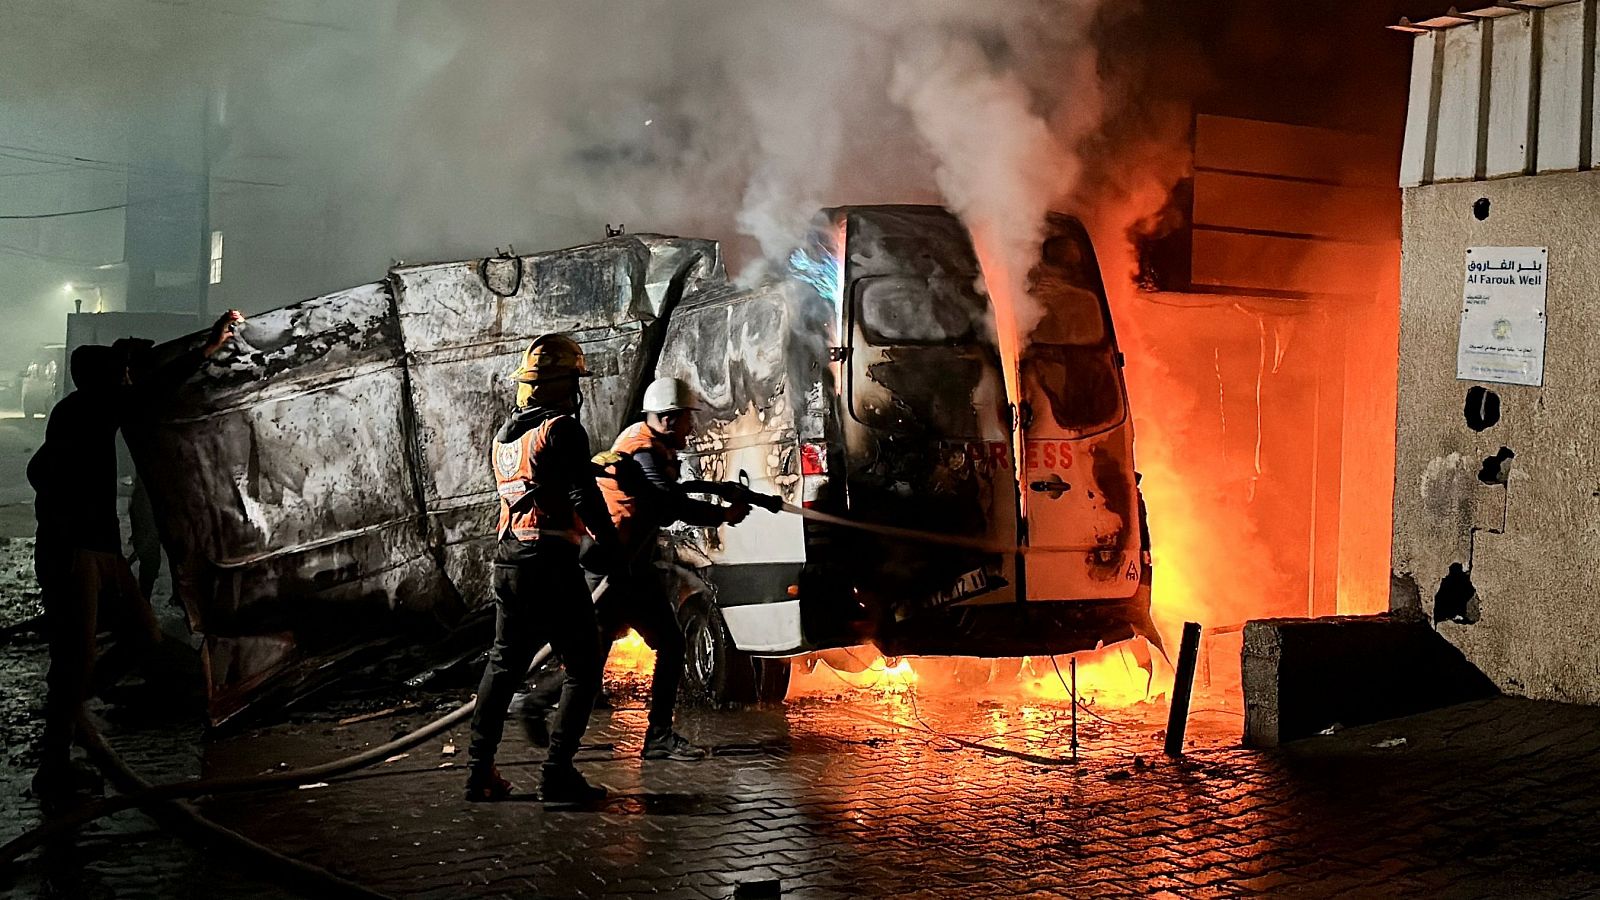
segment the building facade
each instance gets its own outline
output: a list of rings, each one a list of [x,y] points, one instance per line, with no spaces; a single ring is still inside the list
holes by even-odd
[[[1600,603],[1596,602],[1595,560],[1600,559],[1600,268],[1600,178],[1593,170],[1600,119],[1595,116],[1596,0],[1547,0],[1445,16],[1401,27],[1416,32],[1402,177],[1403,198],[1400,344],[1391,608],[1425,612],[1440,632],[1508,693],[1541,699],[1600,704]]]

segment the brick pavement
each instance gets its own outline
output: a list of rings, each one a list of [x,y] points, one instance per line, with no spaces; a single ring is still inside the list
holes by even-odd
[[[464,749],[464,734],[442,739],[384,767],[319,789],[214,802],[208,813],[262,841],[400,897],[636,896],[727,897],[741,884],[775,880],[786,897],[1161,896],[1600,896],[1600,864],[1592,850],[1600,836],[1600,710],[1502,699],[1318,738],[1270,755],[1236,748],[1237,718],[1201,713],[1195,749],[1177,764],[1159,755],[1159,721],[1135,722],[1136,712],[1108,713],[1135,727],[1115,727],[1086,718],[1080,764],[1045,764],[958,747],[923,728],[974,737],[1038,756],[1066,756],[1065,711],[1046,703],[925,701],[915,710],[903,698],[793,701],[787,710],[687,715],[690,735],[727,752],[701,764],[643,763],[636,757],[644,713],[635,707],[599,716],[579,764],[614,795],[596,810],[548,809],[530,800],[478,807],[461,802],[459,758],[441,754],[447,740]],[[129,836],[99,845],[88,862],[98,885],[120,896],[189,894],[201,883],[209,896],[259,895],[261,888],[192,858],[131,814],[114,826]],[[327,723],[285,725],[208,746],[203,770],[217,775],[318,761],[422,722],[425,711],[340,726]],[[507,776],[531,788],[540,754],[509,730],[503,761]],[[137,864],[154,853],[172,868]],[[118,874],[143,886],[128,892]],[[1403,736],[1401,746],[1374,746]]]

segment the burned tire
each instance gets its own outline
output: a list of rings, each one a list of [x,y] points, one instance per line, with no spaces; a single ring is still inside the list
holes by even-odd
[[[752,658],[737,649],[719,610],[703,597],[695,596],[686,601],[679,613],[685,639],[685,664],[684,691],[691,700],[721,706],[755,702],[757,698],[756,675]]]

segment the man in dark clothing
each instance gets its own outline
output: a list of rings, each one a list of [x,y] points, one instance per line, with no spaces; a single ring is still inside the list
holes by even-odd
[[[610,575],[608,585],[596,602],[602,662],[616,640],[632,627],[655,652],[650,712],[642,754],[644,759],[699,760],[707,754],[671,729],[676,699],[683,672],[685,649],[684,637],[659,564],[659,538],[661,527],[677,522],[706,527],[740,524],[750,512],[748,504],[736,503],[726,507],[691,498],[681,478],[679,455],[692,431],[696,401],[689,387],[677,378],[661,378],[649,385],[644,397],[645,420],[622,431],[609,453],[595,457],[607,475],[599,480],[611,517],[623,542],[628,568]],[[557,701],[550,678],[541,676],[523,704],[523,718],[531,739],[538,743],[544,735],[546,711]],[[591,571],[588,583],[597,588],[602,576]]]
[[[545,335],[532,342],[517,373],[517,409],[496,434],[491,455],[500,503],[494,585],[496,596],[496,635],[478,692],[469,747],[468,802],[497,801],[509,796],[513,786],[498,774],[494,761],[513,691],[523,682],[536,651],[548,642],[564,661],[567,673],[562,689],[562,709],[542,771],[541,796],[548,802],[591,802],[605,797],[605,788],[590,785],[572,764],[600,684],[603,665],[597,648],[594,609],[577,556],[582,533],[592,534],[600,555],[618,559],[618,538],[595,480],[588,452],[588,435],[576,416],[581,402],[578,378],[588,375],[580,346],[566,335]]]
[[[96,674],[102,686],[115,679],[132,659],[160,638],[147,597],[142,596],[122,551],[122,538],[117,513],[117,464],[115,436],[120,425],[147,427],[138,417],[149,414],[152,391],[183,379],[230,339],[241,315],[232,310],[216,322],[205,344],[158,371],[146,373],[129,358],[128,347],[82,346],[73,351],[70,364],[75,390],[59,401],[50,413],[44,442],[28,463],[28,478],[36,493],[35,571],[41,588],[50,658],[40,767],[33,783],[36,795],[59,798],[74,788],[70,752],[76,721]],[[116,633],[116,646],[96,663],[96,636],[102,625]]]

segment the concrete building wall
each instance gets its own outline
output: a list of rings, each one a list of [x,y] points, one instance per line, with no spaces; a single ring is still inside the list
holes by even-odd
[[[1437,601],[1476,590],[1462,621],[1442,620],[1436,628],[1506,692],[1534,698],[1600,704],[1600,573],[1600,361],[1600,173],[1577,172],[1412,187],[1404,190],[1401,327],[1391,606],[1435,612]],[[1464,413],[1471,382],[1456,380],[1456,350],[1463,303],[1465,250],[1485,246],[1548,247],[1547,340],[1542,388],[1485,383],[1500,399],[1501,421],[1480,433],[1469,428]],[[1480,479],[1486,461],[1504,448],[1516,454],[1503,481]],[[1482,198],[1490,202],[1487,219],[1478,220],[1473,205]],[[1453,564],[1462,571],[1447,583]]]

